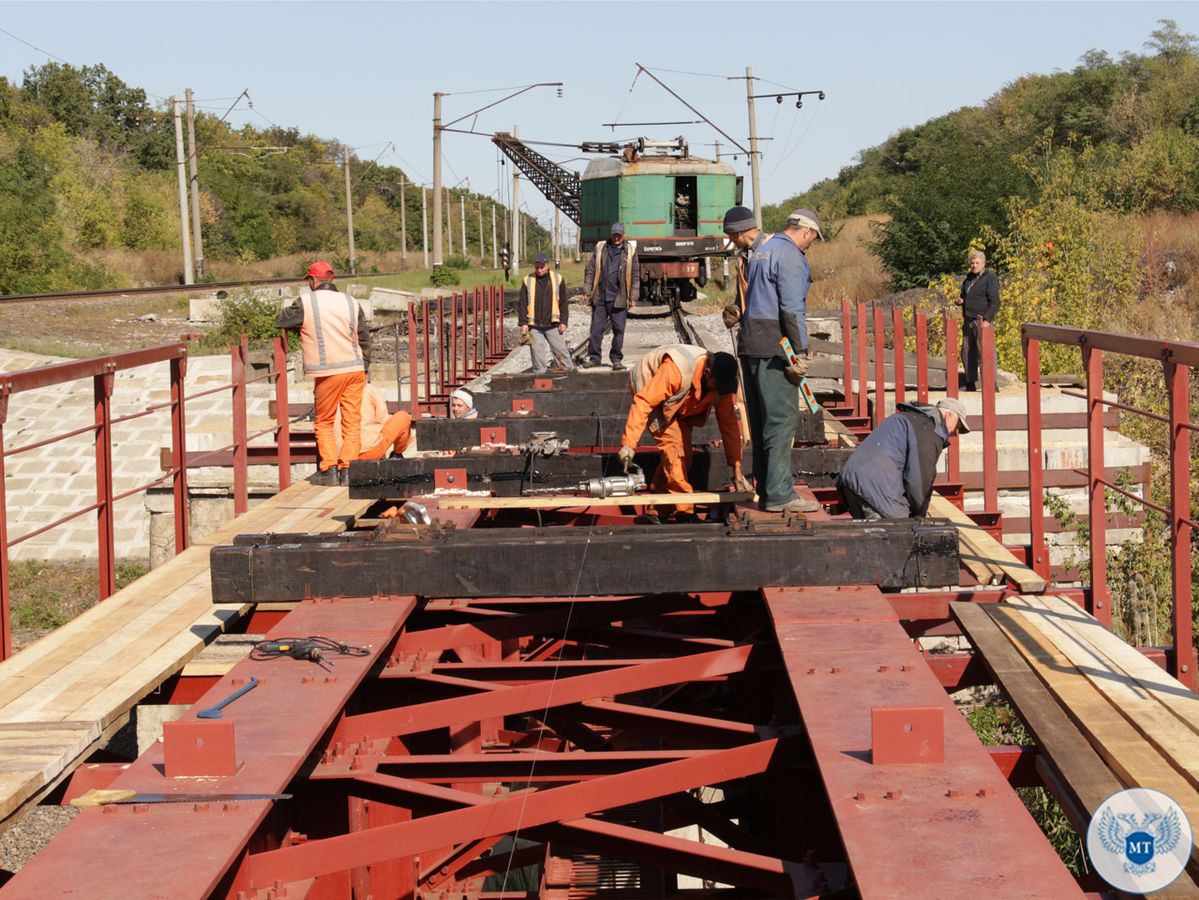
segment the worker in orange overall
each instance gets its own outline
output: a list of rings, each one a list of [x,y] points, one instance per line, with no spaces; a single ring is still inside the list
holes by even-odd
[[[394,413],[389,413],[386,400],[381,390],[369,381],[364,388],[361,407],[360,452],[356,458],[362,460],[381,459],[390,454],[399,456],[412,440],[412,416],[406,411],[401,410]]]
[[[714,407],[727,461],[732,469],[734,484],[738,490],[753,490],[742,472],[742,434],[735,406],[737,386],[737,361],[730,353],[709,353],[693,345],[665,345],[646,354],[630,373],[629,386],[633,396],[618,456],[626,472],[634,457],[636,447],[647,425],[660,451],[661,461],[651,485],[652,492],[690,494],[692,489],[687,477],[692,455],[692,428],[704,426],[710,410]],[[675,520],[694,520],[693,505],[680,503],[675,506]]]
[[[369,361],[370,335],[364,313],[353,298],[337,289],[333,283],[334,270],[327,262],[317,261],[310,266],[305,277],[310,289],[278,314],[276,323],[280,328],[300,331],[304,372],[314,379],[314,429],[319,457],[318,470],[310,479],[312,483],[326,485],[348,484],[348,461],[358,458],[360,450],[361,405]],[[334,421],[339,411],[341,416],[341,450],[334,437]]]

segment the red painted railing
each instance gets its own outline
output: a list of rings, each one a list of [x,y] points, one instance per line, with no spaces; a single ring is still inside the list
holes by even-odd
[[[426,413],[446,415],[449,392],[473,379],[505,355],[503,344],[503,296],[501,287],[491,285],[447,296],[408,302],[406,314],[408,361],[409,409],[415,419]]]
[[[1040,399],[1041,343],[1079,346],[1086,378],[1086,393],[1062,392],[1087,400],[1089,525],[1090,533],[1090,578],[1089,611],[1110,627],[1112,619],[1106,552],[1107,518],[1105,500],[1109,490],[1167,517],[1171,555],[1173,648],[1170,673],[1193,689],[1198,686],[1192,630],[1192,539],[1199,526],[1192,511],[1190,433],[1199,430],[1199,424],[1190,421],[1189,377],[1199,366],[1199,345],[1048,325],[1025,324],[1021,332],[1028,377],[1030,508],[1033,565],[1042,576],[1048,574],[1048,554],[1043,525],[1043,465]],[[1164,423],[1169,427],[1170,506],[1162,506],[1112,483],[1106,476],[1104,453],[1104,407],[1112,407]],[[1161,362],[1164,389],[1169,399],[1169,412],[1166,416],[1103,398],[1103,364],[1104,352]]]
[[[0,660],[12,654],[10,548],[89,513],[96,513],[100,600],[108,598],[116,589],[116,553],[114,529],[114,503],[169,481],[172,485],[175,520],[175,553],[189,546],[187,470],[203,453],[186,454],[186,402],[225,391],[231,394],[233,443],[210,453],[234,450],[233,478],[235,514],[242,514],[248,507],[248,442],[267,434],[274,434],[279,448],[279,489],[284,489],[291,483],[288,433],[286,345],[282,336],[275,341],[273,370],[254,378],[246,378],[248,343],[244,334],[239,344],[231,347],[231,382],[186,396],[185,387],[187,348],[182,342],[0,375]],[[5,460],[88,432],[95,437],[96,501],[11,540],[8,535],[5,480]],[[57,386],[90,378],[94,386],[94,422],[11,449],[4,448],[4,429],[13,397],[29,391]],[[160,477],[117,494],[113,492],[113,426],[154,414],[170,409],[171,465]],[[150,405],[137,412],[114,418],[111,412],[116,372],[164,362],[169,364],[170,401]],[[268,379],[274,381],[278,415],[275,425],[253,434],[247,434],[246,389],[249,384]]]

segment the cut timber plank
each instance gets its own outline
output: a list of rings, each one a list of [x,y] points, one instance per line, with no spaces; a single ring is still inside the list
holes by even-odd
[[[992,604],[988,611],[1029,662],[1033,669],[1084,733],[1094,748],[1116,774],[1125,787],[1143,787],[1158,790],[1168,795],[1182,807],[1189,821],[1199,821],[1199,794],[1078,671],[1053,644],[1006,604]],[[1199,871],[1199,848],[1192,845],[1188,869]]]
[[[441,508],[474,509],[542,509],[660,505],[738,503],[752,500],[753,494],[749,492],[702,492],[685,494],[638,494],[622,497],[597,498],[578,496],[530,497],[438,497],[438,503]]]
[[[265,634],[221,635],[212,643],[207,646],[182,669],[180,674],[184,677],[204,677],[223,676],[237,663],[242,661],[248,657],[254,644],[266,639]]]
[[[1199,735],[1199,696],[1110,631],[1076,604],[1060,596],[1046,596],[1041,598],[1049,608],[1054,610],[1065,620],[1070,622],[1073,632],[1088,642],[1108,660],[1135,680],[1137,684],[1152,695],[1191,730]]]
[[[1031,625],[1045,635],[1128,720],[1194,787],[1199,788],[1199,744],[1193,732],[1126,673],[1114,666],[1088,643],[1075,635],[1069,623],[1058,611],[1047,608],[1037,597],[1019,597],[1009,603]]]
[[[1057,772],[1072,796],[1059,799],[1077,831],[1084,833],[1090,819],[1106,799],[1123,787],[1077,727],[1069,718],[1021,654],[982,606],[968,602],[950,603],[950,611],[1034,737],[1041,753]]]
[[[1008,578],[1024,593],[1042,593],[1047,587],[1045,580],[1019,561],[1001,544],[989,535],[965,513],[958,509],[944,497],[934,493],[929,506],[929,516],[949,519],[957,528],[961,545],[961,555],[964,562],[978,578],[975,567],[1003,578]],[[996,583],[979,578],[985,584]]]

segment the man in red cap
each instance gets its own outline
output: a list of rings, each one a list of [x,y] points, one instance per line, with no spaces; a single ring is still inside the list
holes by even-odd
[[[347,484],[349,461],[359,458],[362,401],[369,361],[370,335],[364,313],[353,298],[337,289],[333,283],[334,270],[327,262],[317,261],[310,266],[305,277],[310,289],[279,314],[275,322],[280,328],[300,331],[304,372],[314,379],[315,420],[314,429],[319,457],[318,470],[310,479],[313,483],[326,485]],[[339,451],[333,432],[334,420],[339,410],[341,421],[341,446]]]

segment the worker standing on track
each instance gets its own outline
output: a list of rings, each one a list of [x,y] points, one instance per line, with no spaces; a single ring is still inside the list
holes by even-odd
[[[851,454],[838,477],[837,487],[853,518],[866,519],[924,517],[927,513],[940,456],[953,433],[963,434],[971,431],[963,403],[955,398],[946,398],[933,406],[921,403],[900,403],[896,412],[877,426]]]
[[[791,213],[783,232],[774,234],[751,251],[748,264],[737,352],[740,356],[753,451],[753,470],[760,502],[766,511],[787,513],[816,511],[820,505],[796,496],[791,466],[792,449],[799,418],[798,386],[807,370],[806,298],[810,284],[810,269],[804,252],[817,237],[822,237],[815,213],[802,209]],[[800,356],[794,363],[785,358],[780,342],[785,336]]]
[[[726,235],[737,251],[735,258],[736,276],[736,294],[734,303],[726,306],[722,312],[722,317],[726,328],[732,329],[739,324],[745,309],[749,258],[758,247],[773,235],[760,231],[752,210],[742,206],[730,208],[723,219],[723,229]]]
[[[319,459],[318,470],[310,479],[313,483],[326,485],[347,484],[349,461],[357,458],[360,450],[361,405],[369,361],[370,335],[364,313],[353,298],[337,289],[333,283],[334,270],[327,262],[317,261],[310,266],[305,277],[310,289],[279,314],[275,322],[279,328],[300,331],[304,372],[314,378],[314,429]],[[339,410],[341,415],[341,450],[334,439],[333,422]]]
[[[574,368],[564,336],[568,324],[569,310],[563,276],[550,270],[548,257],[540,252],[534,259],[535,273],[523,278],[518,308],[518,320],[521,336],[529,336],[532,367],[534,374],[545,373],[552,359],[556,369],[568,371]]]
[[[737,388],[737,362],[730,353],[710,353],[693,345],[665,345],[646,354],[630,373],[629,386],[633,397],[618,457],[627,473],[641,436],[647,425],[660,451],[661,461],[651,485],[652,492],[689,494],[693,490],[687,478],[692,456],[692,428],[704,426],[710,410],[714,407],[728,463],[732,469],[734,484],[738,490],[752,490],[741,469],[742,434],[734,405]],[[693,505],[679,503],[675,508],[675,518],[693,519]]]
[[[585,267],[584,290],[592,307],[588,359],[581,364],[584,369],[600,365],[604,332],[607,324],[611,322],[612,338],[609,355],[613,371],[624,371],[622,346],[628,310],[634,308],[639,297],[640,283],[640,271],[636,251],[636,242],[625,241],[625,229],[622,223],[614,222],[611,227],[609,240],[598,242]]]

